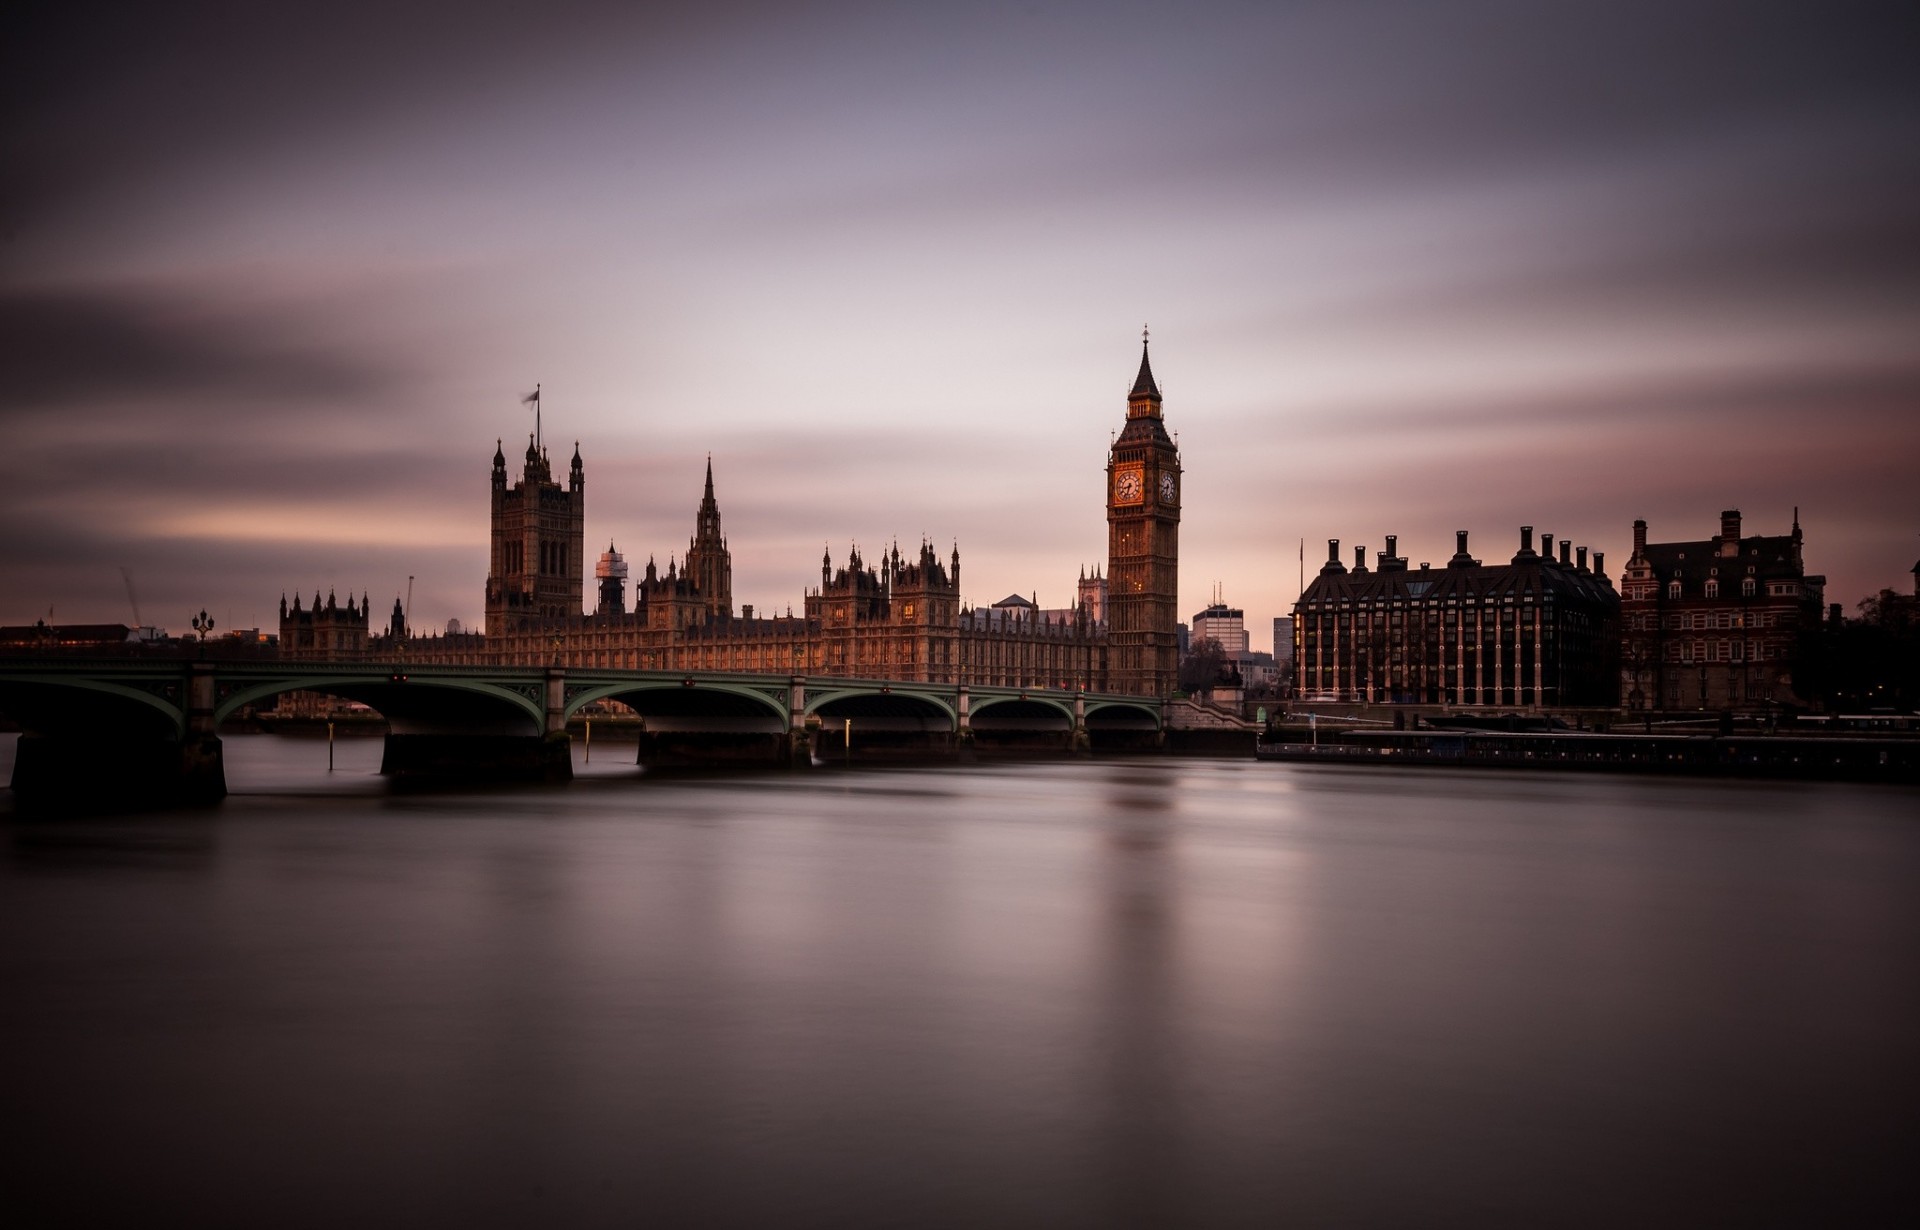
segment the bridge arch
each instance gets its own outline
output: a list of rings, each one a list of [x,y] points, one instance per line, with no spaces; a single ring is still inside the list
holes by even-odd
[[[569,717],[588,704],[603,700],[613,700],[634,710],[653,727],[674,727],[689,731],[712,725],[731,730],[749,729],[766,733],[785,733],[789,720],[786,706],[764,690],[747,685],[701,680],[690,686],[683,680],[649,680],[595,684],[570,693],[565,706]]]
[[[219,701],[215,711],[216,725],[256,701],[293,691],[314,691],[367,705],[386,719],[393,734],[464,732],[509,735],[540,735],[545,727],[540,683],[532,682],[516,687],[483,680],[441,677],[415,679],[402,675],[386,678],[363,675],[318,674],[271,679],[235,689]]]
[[[76,676],[53,679],[43,676],[0,675],[0,708],[26,730],[49,735],[83,733],[98,726],[103,717],[119,720],[134,733],[144,737],[178,739],[186,732],[186,714],[181,700],[119,682]],[[177,679],[161,683],[178,691]]]
[[[975,697],[971,706],[970,723],[977,732],[996,728],[1013,729],[1070,730],[1074,727],[1074,709],[1070,700],[1050,696],[1030,694]]]
[[[1159,707],[1151,702],[1119,701],[1096,701],[1089,699],[1086,704],[1085,719],[1088,729],[1159,731],[1163,725]]]
[[[959,729],[958,711],[942,697],[918,691],[876,686],[837,688],[807,698],[806,712],[819,717],[824,726],[849,719],[872,728],[951,733]]]

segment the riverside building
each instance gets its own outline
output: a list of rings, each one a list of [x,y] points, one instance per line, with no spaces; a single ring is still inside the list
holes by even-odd
[[[1647,521],[1634,521],[1634,549],[1622,578],[1621,702],[1628,711],[1701,709],[1751,713],[1804,702],[1793,690],[1793,669],[1801,638],[1821,627],[1825,577],[1805,573],[1797,508],[1789,534],[1744,537],[1739,509],[1722,511],[1719,534],[1706,540],[1649,544]]]
[[[1369,569],[1364,547],[1356,547],[1351,570],[1340,561],[1339,540],[1329,540],[1329,559],[1296,603],[1293,616],[1296,693],[1301,699],[1344,702],[1547,709],[1614,705],[1620,600],[1605,574],[1603,556],[1562,542],[1556,559],[1552,535],[1542,535],[1540,552],[1534,551],[1532,526],[1521,527],[1519,548],[1508,563],[1488,565],[1468,554],[1468,531],[1457,531],[1457,551],[1443,568],[1410,568],[1392,535]]]

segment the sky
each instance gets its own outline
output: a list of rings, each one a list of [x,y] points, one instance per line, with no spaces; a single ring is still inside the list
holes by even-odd
[[[578,444],[586,465],[589,556],[613,541],[638,566],[685,552],[710,453],[740,602],[781,612],[817,580],[822,547],[960,546],[966,599],[984,605],[1015,591],[1064,606],[1080,568],[1104,562],[1104,457],[1138,364],[1143,324],[1185,465],[1181,613],[1221,595],[1245,610],[1257,649],[1331,538],[1442,564],[1460,528],[1485,560],[1509,555],[1523,523],[1626,561],[1635,517],[1660,541],[1709,538],[1736,507],[1750,533],[1785,533],[1798,507],[1808,564],[1842,603],[1910,582],[1920,531],[1920,25],[1911,4],[1610,3],[842,4],[28,4],[0,52],[0,622],[130,622],[129,573],[144,621],[180,632],[202,607],[224,628],[274,625],[282,593],[370,592],[379,613],[409,588],[416,629],[482,616],[490,458],[502,438],[517,478],[536,381],[557,468]]]

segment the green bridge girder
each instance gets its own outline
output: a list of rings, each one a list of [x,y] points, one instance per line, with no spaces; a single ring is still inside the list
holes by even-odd
[[[439,692],[445,701],[465,696],[525,721],[530,735],[544,732],[552,715],[565,720],[596,701],[658,693],[706,693],[737,698],[785,724],[792,719],[793,676],[767,674],[387,664],[220,662],[203,663],[49,659],[0,663],[0,706],[24,726],[33,729],[33,697],[72,690],[76,702],[90,699],[152,712],[181,737],[189,728],[189,677],[200,673],[212,676],[214,728],[252,704],[289,691],[308,690],[357,700],[378,711],[402,690]],[[1104,712],[1140,729],[1162,729],[1160,703],[1150,698],[1038,688],[966,686],[968,718],[1017,701],[1047,708],[1074,725],[1076,699],[1085,718]],[[951,731],[961,729],[960,684],[809,676],[800,678],[803,715],[815,715],[835,702],[889,697],[914,702],[943,717]],[[550,715],[546,688],[557,678],[563,690],[558,714]]]

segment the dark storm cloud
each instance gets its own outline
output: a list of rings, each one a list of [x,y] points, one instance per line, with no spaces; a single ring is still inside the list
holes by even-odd
[[[147,400],[240,397],[358,400],[391,391],[403,381],[402,373],[390,363],[314,341],[310,324],[287,312],[220,300],[214,290],[175,288],[0,289],[0,334],[9,340],[0,359],[0,403],[15,407],[87,404],[132,396]]]
[[[181,633],[191,612],[205,607],[224,629],[251,626],[276,627],[279,597],[333,591],[343,602],[350,592],[372,594],[376,615],[383,618],[394,597],[405,592],[408,576],[416,577],[413,612],[419,627],[440,627],[449,616],[472,620],[482,606],[479,579],[486,565],[484,546],[406,547],[354,543],[304,545],[291,556],[285,544],[192,538],[144,539],[52,517],[18,523],[7,550],[6,568],[12,579],[5,622],[44,617],[51,606],[58,620],[92,619],[134,622],[121,567],[130,570],[142,620]]]
[[[194,432],[173,441],[118,442],[110,438],[94,440],[79,448],[47,450],[32,461],[33,482],[59,492],[77,508],[96,506],[131,488],[185,501],[195,499],[195,487],[205,483],[220,500],[285,499],[298,493],[319,493],[333,501],[391,500],[400,495],[416,496],[437,486],[434,480],[452,468],[444,449],[429,445],[354,446],[349,442],[282,440]],[[466,485],[477,491],[484,477],[481,449],[465,459],[473,473]],[[459,488],[448,481],[449,495]]]

